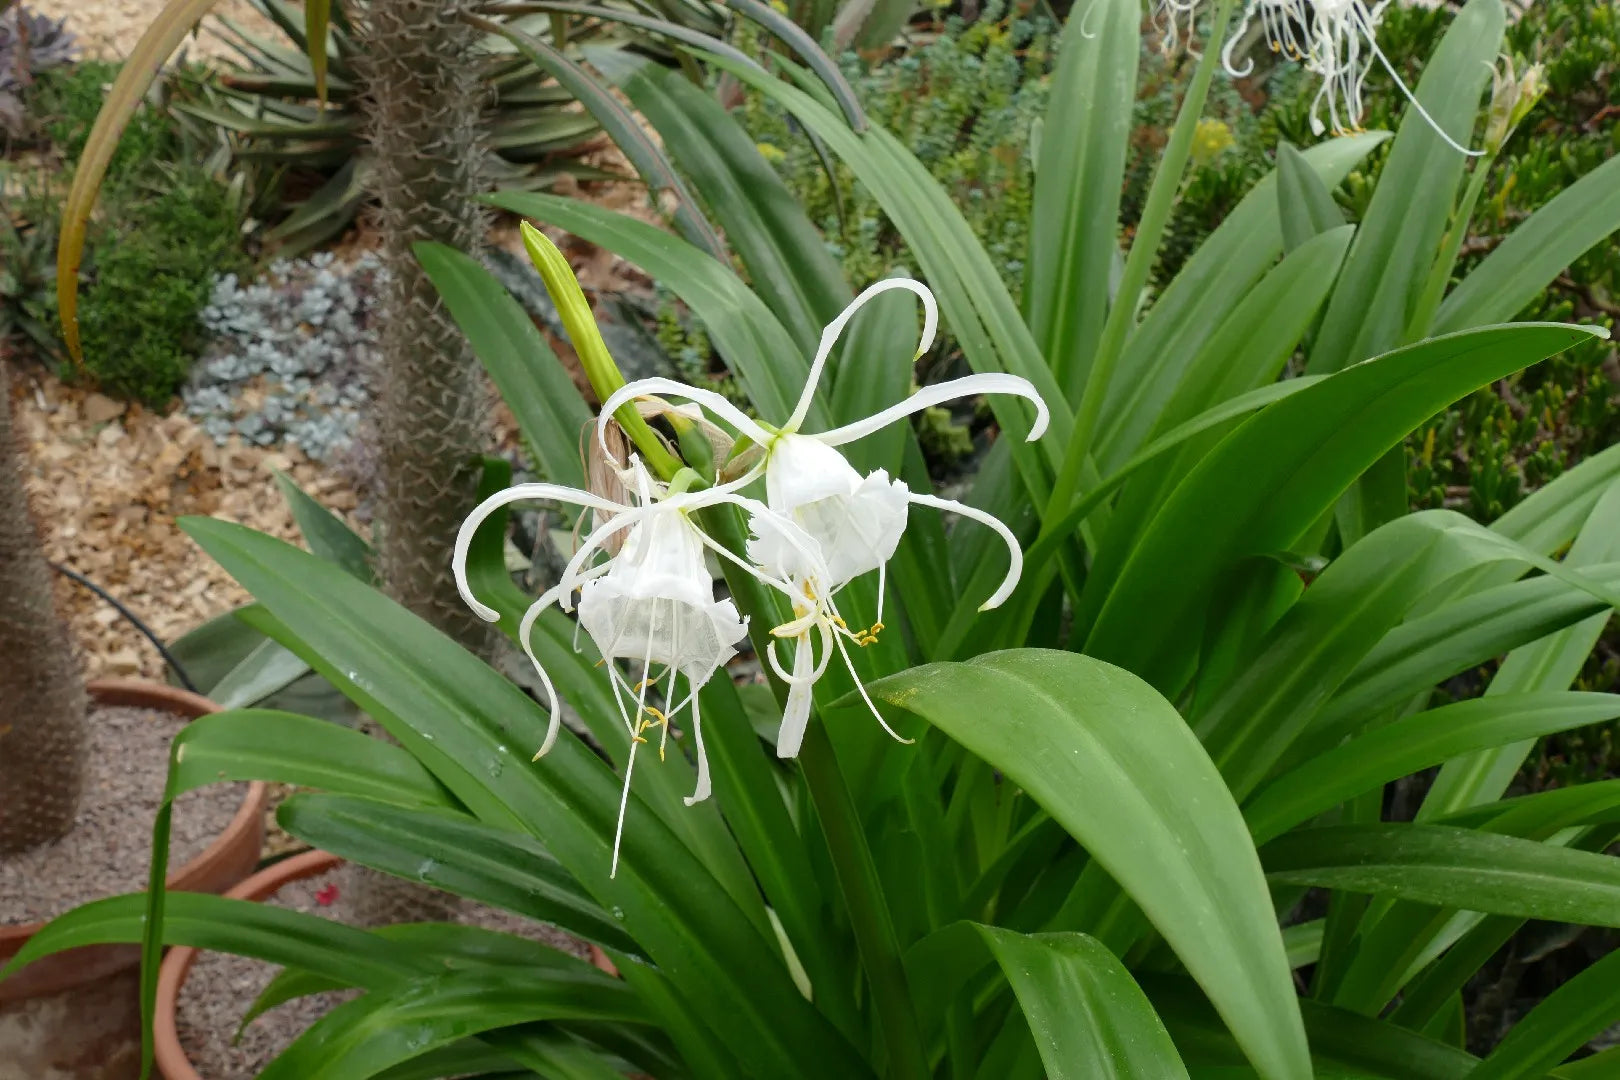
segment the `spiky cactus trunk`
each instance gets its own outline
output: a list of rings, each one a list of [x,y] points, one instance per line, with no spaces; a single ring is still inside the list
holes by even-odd
[[[0,659],[0,784],[0,855],[18,852],[62,836],[73,824],[82,784],[86,736],[86,700],[81,674],[65,628],[55,612],[49,570],[30,517],[25,489],[23,447],[13,424],[8,364],[0,359]]]
[[[474,501],[486,393],[477,361],[412,254],[412,244],[429,239],[474,253],[482,246],[486,220],[473,198],[482,191],[476,33],[456,18],[457,0],[370,0],[362,13],[366,46],[361,51],[369,113],[372,192],[377,203],[387,281],[380,311],[381,390],[376,417],[380,472],[376,516],[381,576],[389,593],[406,607],[478,652],[487,642],[485,627],[460,601],[450,569],[454,536]],[[444,917],[444,897],[373,874],[355,882],[358,916],[370,923]]]

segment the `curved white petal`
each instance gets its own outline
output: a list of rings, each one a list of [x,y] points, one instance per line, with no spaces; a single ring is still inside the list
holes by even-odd
[[[824,329],[801,396],[783,431],[795,431],[803,423],[831,352],[842,332],[861,307],[878,295],[896,289],[911,291],[921,300],[924,308],[924,327],[913,362],[930,348],[937,332],[938,320],[938,307],[932,292],[921,282],[908,278],[890,278],[876,282],[863,291]]]
[[[561,586],[556,586],[542,594],[526,611],[520,623],[518,641],[539,676],[547,696],[549,719],[547,731],[541,746],[532,759],[537,761],[551,749],[556,739],[560,728],[561,712],[559,700],[552,681],[530,644],[530,636],[535,623],[543,611],[556,602],[561,593]]]
[[[624,512],[628,508],[580,489],[545,483],[518,484],[491,496],[477,506],[463,522],[458,532],[453,552],[452,567],[459,593],[464,601],[480,618],[490,622],[499,621],[499,612],[478,600],[472,593],[466,574],[467,555],[474,535],[485,519],[496,510],[513,502],[525,500],[547,500],[588,507],[614,513]]]
[[[723,418],[740,432],[762,446],[769,443],[772,435],[730,401],[718,393],[663,377],[652,377],[628,383],[612,393],[602,405],[597,420],[597,436],[603,451],[611,456],[605,437],[607,425],[617,410],[637,397],[656,395],[679,398],[697,403],[715,415]]]
[[[709,765],[703,740],[702,727],[698,696],[695,690],[690,697],[694,738],[697,761],[697,778],[693,795],[682,799],[684,804],[690,807],[710,797],[712,790]]]
[[[997,532],[1005,542],[1008,548],[1010,562],[1008,571],[1000,586],[980,607],[980,611],[990,610],[997,607],[1006,600],[1016,586],[1021,575],[1023,563],[1023,554],[1017,538],[1001,520],[981,510],[956,501],[913,492],[911,501],[960,515],[985,525]]]
[[[1020,377],[1002,373],[984,373],[923,387],[904,401],[854,423],[810,436],[830,446],[838,446],[869,435],[904,417],[947,401],[988,393],[1009,394],[1025,398],[1035,405],[1037,415],[1026,441],[1033,441],[1042,437],[1048,425],[1049,414],[1046,404],[1030,382]]]

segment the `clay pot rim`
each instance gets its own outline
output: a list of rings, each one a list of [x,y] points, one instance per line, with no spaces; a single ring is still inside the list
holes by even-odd
[[[106,678],[88,681],[85,686],[95,706],[110,707],[126,706],[167,711],[191,720],[223,711],[220,706],[200,694],[143,679]],[[264,781],[251,781],[238,809],[226,827],[198,854],[170,873],[167,889],[174,891],[188,891],[209,866],[222,858],[239,843],[244,834],[259,827],[265,812],[268,794]],[[0,926],[0,957],[10,956],[50,921]]]
[[[177,1028],[178,997],[191,968],[201,950],[191,946],[179,946],[170,949],[160,965],[153,1022],[153,1039],[156,1064],[164,1080],[204,1080],[191,1063],[180,1043]],[[223,894],[226,898],[262,901],[293,882],[324,873],[342,863],[340,856],[316,849],[283,859],[255,873]]]

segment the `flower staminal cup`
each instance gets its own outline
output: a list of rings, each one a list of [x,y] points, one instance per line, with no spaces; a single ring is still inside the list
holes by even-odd
[[[933,295],[921,282],[895,277],[869,286],[824,330],[805,385],[792,415],[779,427],[754,420],[718,393],[663,378],[643,379],[620,388],[604,404],[597,433],[604,435],[609,414],[637,396],[662,395],[694,402],[726,422],[761,449],[758,461],[725,488],[736,491],[763,475],[769,514],[754,513],[748,554],[762,572],[788,586],[796,617],[772,630],[774,638],[794,641],[796,649],[791,669],[784,668],[772,647],[766,657],[789,691],[777,747],[780,757],[796,757],[810,712],[810,689],[826,670],[832,651],[837,650],[865,698],[846,644],[868,645],[881,633],[885,567],[898,546],[911,504],[927,505],[971,519],[994,529],[1007,543],[1010,555],[1009,574],[980,610],[999,606],[1017,583],[1023,559],[1016,538],[998,519],[960,503],[911,492],[906,484],[880,469],[862,476],[836,448],[873,433],[916,412],[948,401],[989,393],[1013,394],[1033,402],[1037,414],[1028,436],[1032,442],[1044,433],[1048,420],[1047,407],[1028,380],[1001,373],[978,374],[923,388],[906,400],[851,424],[815,434],[802,432],[831,352],[851,319],[871,298],[896,288],[912,292],[923,302],[924,326],[914,361],[931,347],[939,320]],[[856,577],[875,570],[879,573],[877,621],[868,629],[851,630],[838,613],[834,595]],[[880,713],[867,697],[872,713],[883,723]]]
[[[703,554],[706,548],[718,551],[773,587],[786,591],[789,587],[726,553],[689,519],[692,512],[728,501],[756,514],[765,508],[727,488],[686,491],[693,474],[684,473],[668,486],[654,482],[638,457],[632,457],[624,475],[626,489],[636,494],[636,504],[619,503],[575,488],[543,483],[517,485],[486,500],[465,520],[457,536],[453,567],[463,600],[483,619],[497,622],[500,613],[474,597],[467,576],[467,558],[474,533],[491,512],[517,501],[546,500],[580,505],[592,513],[593,526],[555,584],[531,605],[520,622],[518,639],[542,681],[551,715],[537,761],[553,746],[560,728],[560,708],[554,685],[530,642],[535,623],[549,606],[573,611],[576,591],[579,622],[602,656],[630,744],[614,842],[612,871],[615,875],[636,752],[653,726],[659,728],[659,754],[664,757],[671,722],[689,708],[699,776],[689,806],[710,796],[711,782],[702,736],[698,691],[736,652],[735,646],[746,637],[746,623],[730,600],[717,600]],[[659,691],[663,705],[649,704],[648,690]],[[686,696],[678,694],[677,677],[686,679]],[[610,541],[624,534],[616,553],[610,553]],[[634,683],[620,670],[620,661],[629,664]],[[802,537],[797,544],[808,549],[811,541]]]

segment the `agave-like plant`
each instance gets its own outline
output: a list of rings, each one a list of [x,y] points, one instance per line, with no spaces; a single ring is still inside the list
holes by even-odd
[[[1620,1051],[1565,1062],[1620,1015],[1620,959],[1605,957],[1556,990],[1481,1058],[1468,1050],[1464,987],[1527,919],[1620,926],[1614,781],[1506,798],[1534,738],[1620,716],[1620,698],[1569,689],[1620,596],[1620,447],[1593,456],[1487,527],[1452,512],[1406,513],[1399,450],[1406,435],[1453,400],[1595,333],[1582,327],[1505,322],[1590,244],[1620,227],[1613,162],[1567,189],[1457,283],[1453,237],[1469,219],[1468,161],[1416,114],[1400,125],[1363,219],[1347,226],[1329,192],[1388,135],[1374,133],[1289,152],[1156,297],[1141,295],[1221,47],[1208,40],[1120,270],[1118,214],[1141,18],[1136,0],[1096,0],[1067,27],[1041,144],[1026,296],[1014,299],[963,218],[905,148],[881,130],[859,130],[816,82],[780,57],[784,79],[711,49],[709,60],[788,109],[876,194],[907,241],[967,362],[981,375],[1017,375],[1046,401],[1048,430],[1021,400],[992,398],[999,432],[966,501],[1023,536],[1021,583],[995,612],[978,611],[1008,571],[999,538],[914,500],[887,569],[884,633],[820,675],[797,761],[783,764],[771,742],[804,674],[772,671],[768,688],[708,677],[699,695],[713,798],[693,805],[695,732],[672,733],[666,761],[628,766],[648,728],[622,720],[592,645],[565,614],[512,585],[498,511],[473,530],[465,549],[467,590],[531,650],[583,723],[531,765],[552,718],[517,686],[340,568],[249,530],[208,520],[187,528],[263,605],[252,618],[398,737],[392,748],[311,718],[250,712],[204,718],[178,739],[170,791],[247,776],[313,786],[279,811],[289,832],[357,861],[563,926],[605,949],[620,979],[509,937],[428,925],[370,934],[224,900],[155,891],[79,909],[39,934],[16,962],[90,941],[202,942],[287,966],[260,1004],[339,984],[367,991],[314,1025],[263,1076],[461,1075],[887,1077],[1591,1078],[1613,1074]],[[536,193],[501,194],[496,204],[594,241],[635,262],[690,305],[763,418],[793,417],[782,429],[663,407],[640,393],[613,414],[660,484],[651,501],[740,481],[758,444],[836,429],[907,400],[918,321],[903,292],[878,297],[848,327],[800,424],[797,405],[819,343],[854,292],[746,135],[706,92],[653,64],[624,62],[610,72],[653,125],[701,220],[675,223],[688,240],[604,209]],[[590,414],[533,325],[474,258],[424,244],[417,255],[510,404],[551,484],[586,488],[575,437]],[[1431,119],[1461,144],[1475,124],[1503,27],[1500,0],[1469,0],[1413,88]],[[544,275],[602,401],[623,388],[564,265],[536,243]],[[902,424],[843,447],[851,469],[931,490],[914,437]],[[730,594],[762,657],[803,614],[728,559]],[[737,510],[716,504],[690,521],[734,557],[753,557]],[[1439,766],[1416,820],[1385,818],[1386,786]],[[837,590],[849,628],[878,622],[877,573]],[[1503,656],[1480,698],[1440,705],[1435,687]],[[869,719],[858,682],[912,746],[898,745]],[[506,487],[504,466],[490,466],[485,494]],[[611,866],[621,798],[624,850]],[[1300,352],[1308,374],[1278,380]]]

